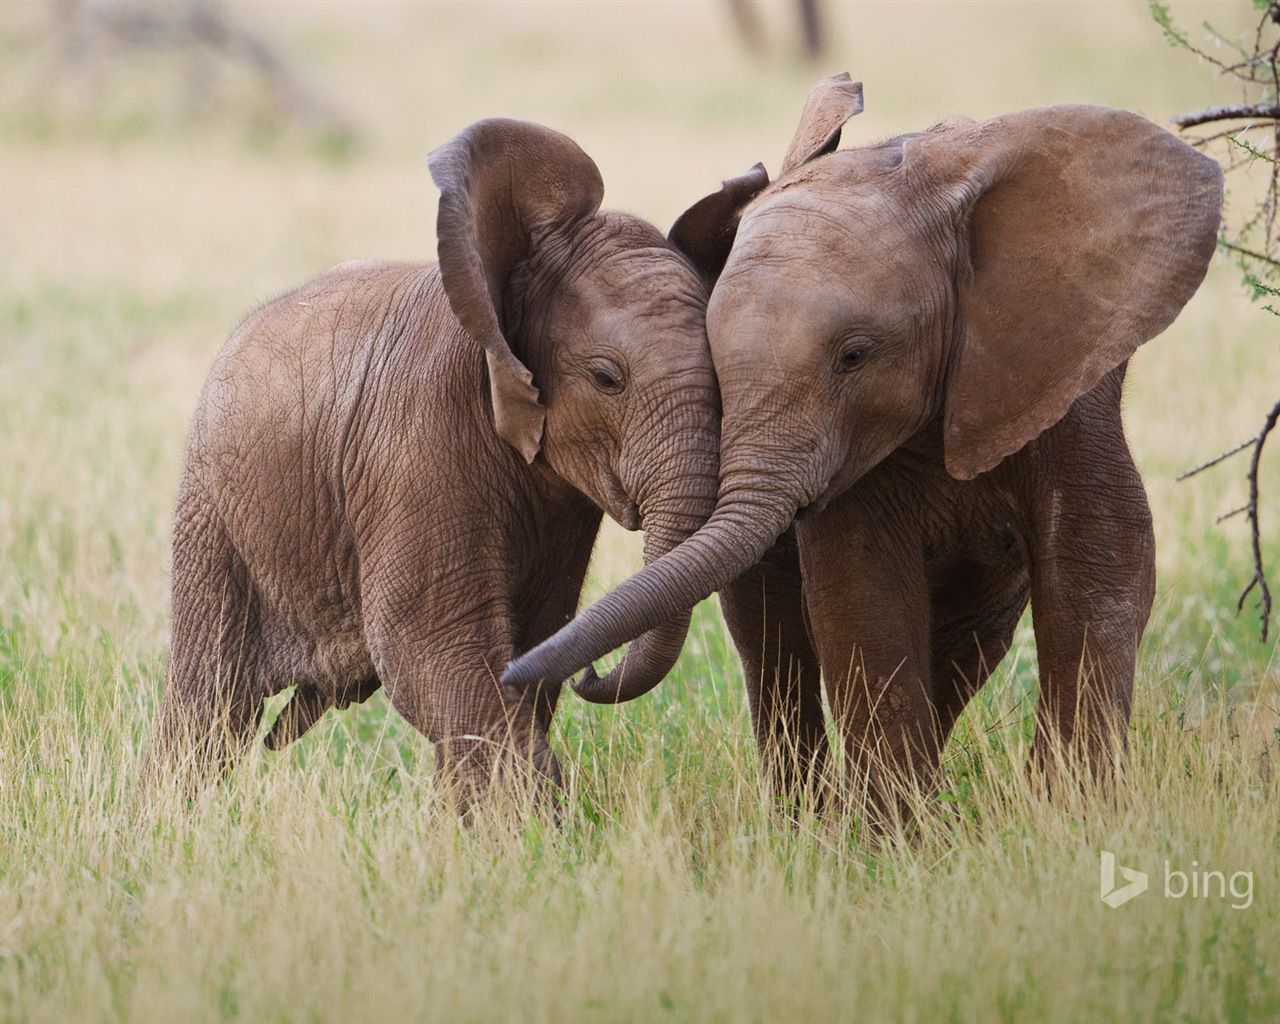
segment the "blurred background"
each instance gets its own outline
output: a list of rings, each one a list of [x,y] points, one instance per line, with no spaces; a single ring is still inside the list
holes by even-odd
[[[136,776],[167,664],[171,516],[189,418],[213,355],[240,319],[262,301],[350,257],[433,260],[436,198],[424,156],[478,117],[526,117],[572,135],[601,167],[607,202],[667,227],[687,206],[760,160],[775,174],[811,86],[842,69],[865,82],[866,111],[844,130],[850,147],[961,115],[977,118],[1044,104],[1080,101],[1134,109],[1155,120],[1245,98],[1276,102],[1275,80],[1249,97],[1223,70],[1280,30],[1252,0],[1169,3],[1168,17],[1207,57],[1173,45],[1143,2],[816,2],[817,53],[795,0],[467,3],[0,0],[0,1020],[831,1020],[1276,1020],[1277,765],[1280,689],[1251,593],[1238,616],[1235,602],[1253,572],[1247,519],[1215,520],[1248,500],[1245,454],[1180,484],[1177,475],[1253,435],[1280,394],[1279,298],[1252,299],[1226,253],[1176,323],[1130,362],[1125,424],[1151,498],[1158,541],[1158,595],[1140,658],[1127,784],[1096,799],[1065,785],[1050,801],[1019,772],[1037,684],[1034,639],[1025,621],[993,682],[966,712],[945,759],[951,814],[925,820],[910,842],[879,849],[845,824],[777,816],[759,780],[739,667],[713,600],[698,609],[680,666],[651,696],[616,710],[563,699],[552,738],[571,780],[564,829],[553,837],[532,823],[496,844],[484,829],[458,831],[430,787],[428,746],[379,696],[327,720],[283,755],[262,755],[198,803],[139,820]],[[1167,900],[1154,891],[1117,912],[1099,904],[1098,849],[1143,870],[1206,867],[1257,874],[1258,905],[1239,914],[1222,899]],[[639,540],[606,523],[588,586],[588,600],[638,564]],[[1233,217],[1255,212],[1275,166],[1249,155],[1228,182]],[[1262,552],[1280,566],[1274,440],[1263,463]]]
[[[494,114],[537,121],[572,135],[601,166],[608,204],[667,226],[691,203],[760,159],[775,173],[809,88],[822,76],[845,69],[865,84],[866,112],[845,128],[844,145],[856,145],[960,115],[978,118],[1045,103],[1084,102],[1131,108],[1165,125],[1172,115],[1241,97],[1212,67],[1168,43],[1144,2],[817,2],[682,0],[678,2],[258,3],[30,0],[0,4],[0,448],[0,559],[16,571],[0,575],[0,620],[53,647],[78,630],[98,630],[145,659],[165,650],[169,518],[187,420],[213,353],[241,317],[260,302],[346,258],[434,259],[435,198],[424,155],[473,120]],[[1126,422],[1156,508],[1162,582],[1152,649],[1190,673],[1257,679],[1271,658],[1252,615],[1234,617],[1235,596],[1251,574],[1246,523],[1213,520],[1244,500],[1244,465],[1230,464],[1183,485],[1174,476],[1253,434],[1274,399],[1280,369],[1273,320],[1245,295],[1236,266],[1220,257],[1205,287],[1169,333],[1141,350],[1131,369]],[[1206,17],[1226,36],[1251,37],[1259,15],[1250,0],[1169,4],[1171,15],[1199,43]],[[610,528],[598,557],[592,592],[629,570],[638,547]]]
[[[425,153],[475,119],[494,114],[535,120],[571,134],[602,165],[609,202],[667,225],[687,204],[759,159],[776,169],[808,89],[821,76],[844,69],[865,83],[867,111],[848,128],[846,145],[923,127],[952,115],[984,118],[1008,110],[1069,100],[1127,107],[1159,120],[1214,100],[1213,74],[1166,44],[1143,3],[817,3],[823,50],[807,55],[797,3],[785,0],[681,0],[677,2],[347,3],[108,0],[29,0],[0,8],[0,140],[4,147],[2,229],[7,284],[24,287],[44,279],[128,279],[153,290],[194,283],[188,254],[200,253],[202,289],[239,292],[245,304],[353,254],[413,259],[431,258],[434,193],[424,165]],[[1206,16],[1225,29],[1244,33],[1255,21],[1249,1],[1171,5],[1181,22],[1195,30]],[[755,30],[744,34],[741,13],[748,11]]]

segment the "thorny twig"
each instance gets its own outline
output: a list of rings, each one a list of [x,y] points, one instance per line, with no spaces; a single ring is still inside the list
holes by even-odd
[[[1257,252],[1221,238],[1219,242],[1220,247],[1259,262],[1267,264],[1274,268],[1280,269],[1280,258]]]

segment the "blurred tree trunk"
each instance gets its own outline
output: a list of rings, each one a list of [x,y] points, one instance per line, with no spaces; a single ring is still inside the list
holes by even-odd
[[[300,81],[277,51],[265,40],[233,21],[223,0],[52,0],[58,54],[53,74],[72,77],[81,85],[97,86],[112,63],[129,62],[143,52],[167,51],[181,54],[186,63],[188,106],[195,113],[218,102],[218,61],[234,64],[255,79],[267,94],[278,116],[311,130],[351,132],[351,128],[332,106]]]
[[[818,0],[794,0],[793,6],[798,15],[801,39],[805,55],[810,62],[816,62],[824,52],[826,40]],[[730,16],[737,33],[750,51],[759,54],[765,50],[765,38],[754,0],[727,0]]]

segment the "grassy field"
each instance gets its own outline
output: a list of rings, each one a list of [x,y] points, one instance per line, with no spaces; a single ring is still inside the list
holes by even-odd
[[[1249,573],[1246,523],[1213,521],[1244,501],[1243,464],[1176,484],[1175,475],[1251,434],[1280,389],[1275,321],[1241,297],[1236,268],[1223,261],[1177,323],[1133,360],[1125,419],[1157,516],[1160,586],[1141,659],[1128,769],[1116,792],[1043,796],[1022,774],[1036,662],[1028,628],[947,749],[949,824],[926,820],[910,840],[871,849],[841,820],[778,824],[762,796],[737,665],[714,603],[701,607],[677,673],[651,697],[617,710],[564,701],[552,738],[570,775],[563,828],[459,828],[433,800],[429,747],[381,699],[335,714],[282,756],[259,752],[196,806],[141,813],[135,784],[166,662],[169,522],[187,421],[210,358],[235,322],[258,302],[347,257],[431,258],[435,201],[423,155],[477,116],[529,117],[573,134],[601,165],[609,203],[667,225],[686,205],[761,158],[775,170],[807,91],[819,75],[846,68],[866,82],[867,112],[845,132],[852,144],[963,113],[977,117],[1048,102],[1087,101],[1134,108],[1156,119],[1225,100],[1206,70],[1164,44],[1141,4],[1113,3],[829,4],[833,51],[817,70],[798,61],[789,6],[760,4],[771,49],[754,58],[736,46],[719,3],[266,4],[231,8],[356,126],[353,139],[276,124],[244,75],[220,76],[209,110],[195,111],[185,62],[165,52],[71,74],[58,61],[45,5],[0,7],[0,1020],[1106,1020],[1249,1021],[1280,1017],[1276,665],[1251,613],[1234,615],[1235,597]],[[1114,910],[1098,899],[1100,851],[1151,875],[1149,892]],[[596,552],[592,595],[637,563],[636,539],[608,528]],[[1243,3],[1172,5],[1182,24],[1247,25]],[[1221,870],[1236,892],[1175,898],[1182,875]],[[1265,539],[1280,565],[1280,527],[1265,505]],[[1280,494],[1280,478],[1266,465],[1267,496]]]

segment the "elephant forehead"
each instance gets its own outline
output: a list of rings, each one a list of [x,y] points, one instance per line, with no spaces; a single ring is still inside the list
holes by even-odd
[[[662,359],[708,364],[705,327],[706,295],[701,281],[681,256],[672,250],[657,248],[612,253],[566,284],[558,301],[564,303],[565,319],[574,324],[572,335],[560,338],[563,354],[596,348],[627,360],[633,368],[650,353]]]
[[[606,300],[620,306],[642,299],[672,306],[684,306],[700,314],[705,310],[706,296],[701,280],[682,256],[668,248],[620,251],[605,263],[600,279],[601,292]]]
[[[551,236],[543,250],[535,254],[536,272],[543,290],[585,320],[602,313],[652,315],[659,309],[681,312],[691,309],[700,320],[705,311],[706,291],[699,276],[685,259],[651,224],[627,214],[603,211],[598,215]]]
[[[932,261],[910,260],[902,247],[883,247],[861,244],[818,249],[807,241],[793,245],[781,238],[764,238],[736,253],[719,280],[708,305],[707,325],[714,342],[716,331],[730,325],[740,330],[747,321],[770,322],[774,330],[790,329],[807,334],[824,334],[826,330],[863,325],[870,331],[878,323],[914,319],[932,305],[932,297],[943,292],[934,284],[945,283]]]
[[[851,265],[869,263],[888,266],[900,272],[911,268],[918,261],[928,241],[929,230],[915,205],[902,202],[894,190],[837,186],[829,182],[814,183],[782,192],[752,209],[742,220],[725,272],[730,273],[743,263],[806,261],[846,273]]]
[[[661,310],[700,319],[705,312],[706,294],[700,280],[686,261],[675,250],[659,247],[640,249],[619,249],[599,251],[593,260],[579,263],[576,272],[561,279],[565,298],[584,310],[624,312],[639,315],[649,315]]]
[[[845,324],[857,319],[895,319],[920,312],[946,291],[953,264],[947,246],[954,246],[954,231],[930,220],[930,205],[904,203],[896,188],[881,183],[835,182],[822,179],[800,183],[755,206],[744,216],[732,251],[713,294],[708,313],[709,324],[742,309],[802,316],[802,307],[820,307],[820,315]]]

